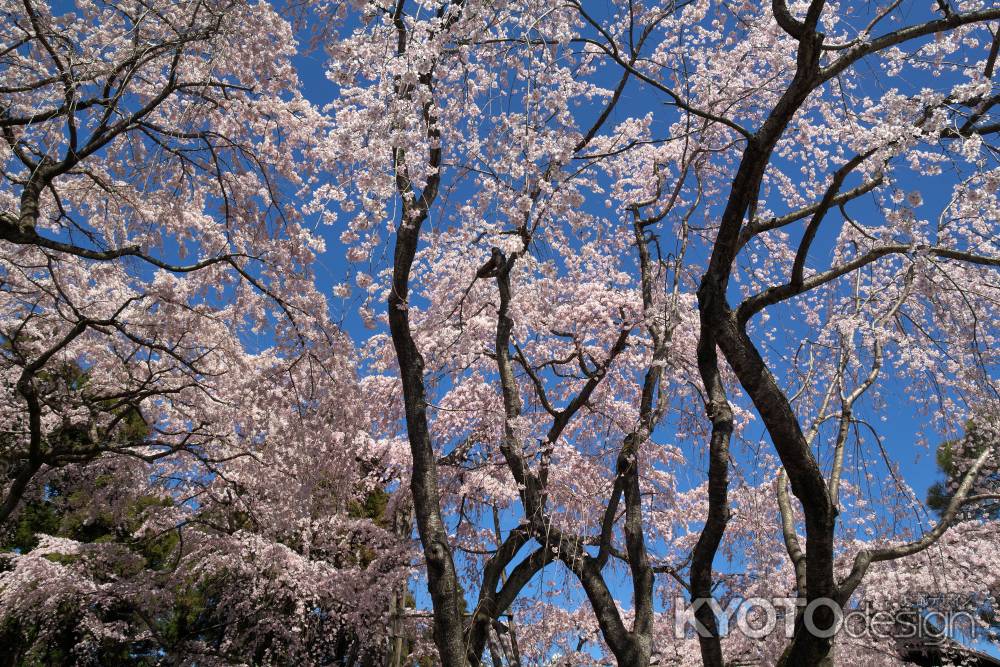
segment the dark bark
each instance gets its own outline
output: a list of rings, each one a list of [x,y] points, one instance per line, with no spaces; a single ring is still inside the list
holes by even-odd
[[[733,429],[733,414],[722,383],[715,339],[705,313],[708,304],[699,304],[702,311],[702,323],[697,354],[699,370],[707,395],[706,412],[712,426],[709,445],[708,508],[706,520],[693,553],[690,571],[690,593],[692,602],[712,598],[712,566],[726,528],[729,516],[728,501],[728,483],[729,445]],[[717,622],[713,612],[707,604],[702,603],[695,611],[695,618],[704,628],[709,636],[698,635],[703,664],[707,667],[722,667],[724,663]]]
[[[757,201],[761,180],[775,146],[793,116],[815,86],[823,35],[815,31],[823,1],[813,0],[803,23],[793,18],[782,0],[773,0],[775,16],[784,29],[799,40],[796,72],[788,87],[758,131],[748,142],[732,185],[708,267],[699,289],[699,305],[702,327],[699,365],[711,369],[711,346],[718,346],[763,420],[791,482],[793,492],[802,505],[806,519],[806,570],[807,600],[833,596],[836,588],[833,573],[833,535],[835,512],[821,471],[810,450],[789,401],[777,384],[745,330],[732,313],[726,298],[728,281],[741,241],[744,218]],[[797,628],[788,656],[790,664],[817,665],[829,652],[832,641],[802,632]],[[712,460],[710,464],[710,491],[720,496],[724,478],[719,468],[724,462]],[[721,509],[714,518],[710,507],[709,537],[699,542],[704,554],[712,553],[713,533],[719,532]],[[703,655],[707,664],[722,665],[716,641],[702,641]],[[692,588],[705,593],[705,565],[703,557],[692,575]],[[713,421],[713,442],[720,450],[724,432],[717,432],[715,407],[710,394],[710,416]],[[820,628],[832,622],[832,612],[822,607],[815,619]],[[713,481],[712,463],[717,465]]]
[[[433,635],[443,667],[465,667],[468,663],[464,638],[463,600],[447,531],[442,518],[437,473],[437,461],[429,431],[423,361],[413,338],[409,320],[409,278],[420,237],[420,230],[438,193],[441,161],[440,134],[432,117],[429,101],[422,112],[427,138],[432,147],[429,151],[428,165],[433,171],[421,193],[414,192],[407,170],[404,149],[396,148],[392,156],[398,192],[403,205],[395,243],[392,284],[387,304],[390,330],[398,362],[403,393],[406,425],[412,460],[411,481],[413,508],[427,569],[428,587],[433,606]],[[403,15],[405,0],[399,0],[392,14],[397,34],[397,54],[406,53],[408,36]],[[396,94],[401,100],[412,99],[412,87],[396,82]],[[419,84],[429,89],[433,87],[432,63],[430,69],[419,76]],[[459,17],[455,15],[444,24],[449,27]],[[478,664],[478,655],[472,664]]]
[[[388,300],[390,330],[398,361],[404,400],[407,432],[412,457],[411,488],[414,510],[427,568],[428,587],[434,607],[433,635],[443,664],[447,667],[464,667],[466,661],[463,643],[463,624],[461,594],[447,533],[441,516],[436,458],[429,434],[423,373],[424,363],[412,337],[407,304],[409,275],[419,237],[419,224],[405,223],[400,224],[397,234],[394,260],[393,287]]]

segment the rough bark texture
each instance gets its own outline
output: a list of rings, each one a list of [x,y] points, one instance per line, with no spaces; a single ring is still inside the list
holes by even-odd
[[[434,609],[434,639],[445,667],[460,667],[466,664],[463,642],[463,621],[460,589],[447,533],[441,515],[436,460],[429,433],[423,375],[424,363],[411,334],[407,305],[409,273],[417,245],[419,225],[402,223],[397,234],[392,290],[388,302],[390,328],[399,366],[404,399],[407,431],[412,459],[411,486],[414,510],[427,568],[428,586]]]

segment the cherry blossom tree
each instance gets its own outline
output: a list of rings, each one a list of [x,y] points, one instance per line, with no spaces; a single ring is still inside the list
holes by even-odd
[[[396,665],[423,656],[428,632],[440,664],[723,664],[752,659],[771,664],[899,664],[893,638],[811,632],[805,608],[819,601],[883,609],[926,592],[1000,590],[982,551],[997,545],[997,521],[987,511],[998,472],[996,341],[998,189],[995,73],[1000,45],[1000,10],[978,1],[772,2],[561,3],[410,0],[280,5],[312,30],[301,34],[271,5],[234,0],[89,2],[59,8],[26,1],[2,4],[0,262],[2,409],[0,528],[10,549],[0,567],[0,625],[32,658],[56,660],[46,646],[66,647],[68,661],[96,663],[151,652],[203,664],[355,661]],[[799,599],[790,637],[726,634],[711,605],[779,594]],[[949,488],[933,520],[904,473],[916,445],[949,443]],[[327,246],[345,257],[351,275],[331,290],[372,332],[356,345],[334,324],[313,267]],[[321,110],[304,98],[295,68],[296,36],[325,49],[330,104]],[[407,610],[412,516],[431,610]],[[690,602],[701,634],[676,634],[673,612]],[[821,605],[812,618],[821,631],[835,626],[833,609]]]
[[[648,665],[654,652],[720,666],[739,645],[722,641],[710,607],[699,607],[699,657],[660,638],[654,591],[677,585],[693,600],[712,599],[719,584],[775,586],[805,601],[858,599],[884,563],[915,557],[937,544],[997,461],[994,441],[966,461],[950,504],[931,529],[921,525],[918,496],[898,477],[898,463],[883,446],[896,389],[904,385],[926,440],[952,437],[967,418],[986,419],[993,406],[997,184],[993,87],[1000,11],[974,2],[855,4],[620,3],[597,11],[584,4],[401,3],[369,3],[350,21],[331,11],[329,78],[338,86],[328,144],[330,182],[313,204],[338,224],[356,271],[361,316],[379,332],[372,336],[369,387],[403,409],[384,415],[382,438],[401,444],[398,424],[406,424],[404,459],[434,608],[435,640],[443,665],[479,664],[488,644],[495,662],[515,623],[500,621],[538,573],[562,565],[593,608],[594,622],[578,642],[596,641],[621,664]],[[799,613],[793,639],[771,657],[787,665],[830,662],[835,640],[806,631]],[[571,636],[579,617],[553,608],[563,624],[536,638],[556,654],[586,654]],[[720,549],[767,558],[738,581],[717,571]],[[677,477],[693,460],[685,452],[708,461],[707,481],[686,490]],[[771,507],[773,520],[734,524],[738,507]],[[866,657],[845,641],[840,659],[866,664]],[[772,499],[735,502],[734,474],[742,492]],[[880,510],[859,490],[877,481]],[[818,613],[820,629],[832,627],[832,611]],[[778,466],[760,456],[760,447],[773,448]],[[762,443],[747,430],[757,423],[765,430]],[[702,453],[672,444],[703,442]],[[622,575],[631,599],[618,597]]]
[[[324,242],[305,227],[295,199],[313,185],[309,156],[323,127],[322,115],[299,94],[292,26],[268,4],[241,2],[82,2],[71,5],[17,1],[0,4],[0,337],[3,379],[0,448],[0,623],[4,647],[18,664],[106,664],[169,659],[204,664],[325,664],[337,658],[373,662],[388,651],[387,614],[409,573],[409,547],[382,513],[365,512],[365,500],[385,496],[385,480],[358,388],[353,345],[331,320],[325,298],[314,285],[313,263]]]
[[[57,15],[46,5],[12,3],[4,8],[3,116],[4,366],[6,392],[4,458],[10,469],[0,520],[11,515],[30,480],[42,469],[91,460],[108,450],[153,460],[179,452],[213,461],[213,408],[235,368],[254,364],[239,335],[277,325],[277,337],[316,335],[323,319],[295,318],[315,294],[306,268],[316,244],[296,222],[283,196],[303,178],[292,170],[311,109],[294,92],[295,74],[288,60],[293,50],[289,28],[271,9],[237,3],[85,4]],[[143,438],[130,438],[129,424],[144,422]],[[249,30],[249,23],[264,23],[268,28]]]
[[[392,648],[386,631],[393,596],[411,572],[409,546],[386,520],[387,496],[363,460],[367,438],[357,428],[362,421],[325,392],[341,396],[346,387],[328,385],[302,371],[294,381],[318,387],[307,399],[325,407],[306,410],[265,382],[242,404],[260,406],[240,424],[240,433],[256,442],[256,455],[231,460],[210,478],[174,479],[172,485],[149,483],[158,472],[124,458],[105,457],[85,468],[66,466],[46,476],[46,497],[32,501],[19,515],[18,532],[4,546],[17,548],[0,556],[0,636],[12,664],[150,664],[150,660],[206,664],[333,664],[383,665]],[[289,382],[283,391],[299,396]]]

